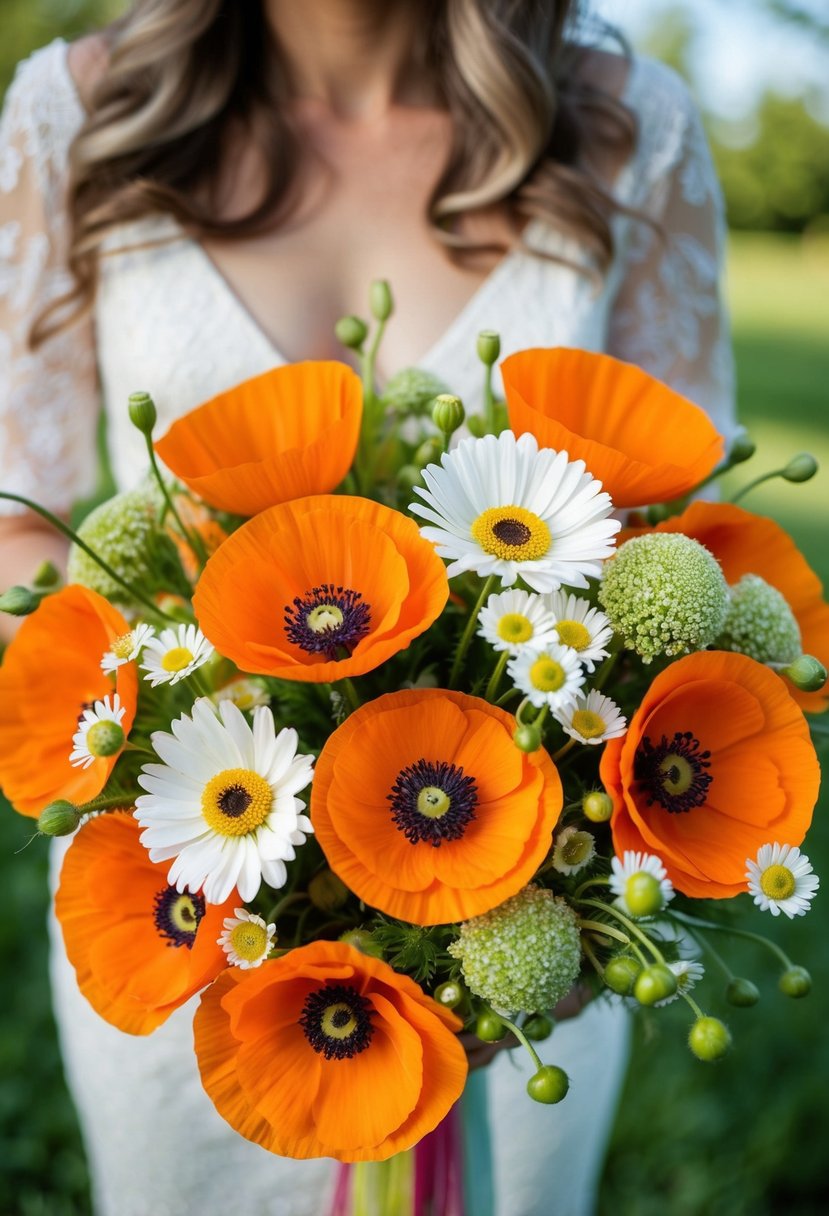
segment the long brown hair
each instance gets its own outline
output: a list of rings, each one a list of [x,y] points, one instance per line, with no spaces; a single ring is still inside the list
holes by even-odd
[[[289,78],[261,4],[253,0],[134,0],[128,14],[107,28],[108,68],[92,96],[92,109],[72,146],[69,197],[71,232],[68,262],[75,286],[34,321],[31,340],[35,345],[92,305],[102,241],[114,226],[160,211],[171,213],[194,237],[244,238],[282,224],[295,206],[300,147],[288,116]],[[498,203],[505,204],[517,232],[528,217],[540,217],[579,236],[595,269],[604,270],[613,256],[612,214],[619,209],[585,154],[601,145],[627,153],[636,139],[635,118],[619,100],[585,82],[578,68],[583,49],[575,37],[578,0],[423,0],[426,53],[452,121],[453,139],[448,159],[429,199],[428,218],[434,236],[456,260],[484,246],[458,234],[457,219]],[[267,171],[260,196],[244,214],[226,217],[215,204],[225,150],[238,131],[254,132]]]

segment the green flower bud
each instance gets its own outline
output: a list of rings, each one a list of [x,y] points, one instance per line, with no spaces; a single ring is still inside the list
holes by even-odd
[[[817,473],[819,466],[815,457],[809,453],[800,453],[791,459],[782,471],[781,476],[786,480],[793,483],[800,483],[808,481]]]
[[[325,912],[333,912],[344,906],[349,896],[349,890],[339,877],[330,870],[326,869],[313,876],[309,883],[308,892],[312,904],[317,908]]]
[[[125,735],[121,726],[116,722],[109,720],[101,720],[96,722],[87,730],[85,738],[86,747],[93,756],[106,758],[117,754],[123,747],[125,740]]]
[[[622,955],[612,958],[607,964],[604,971],[604,981],[611,990],[621,995],[630,995],[639,976],[643,970],[642,966],[635,957],[628,955]]]
[[[745,462],[751,458],[756,452],[756,444],[752,438],[746,433],[742,433],[735,438],[728,455],[728,463],[732,466]]]
[[[569,1087],[569,1079],[567,1075],[561,1068],[551,1065],[543,1065],[529,1080],[526,1087],[528,1095],[535,1101],[545,1104],[555,1104],[561,1101],[567,1094]]]
[[[157,421],[157,412],[155,404],[149,393],[145,392],[137,392],[130,394],[128,400],[128,410],[130,419],[135,427],[146,436],[151,435]]]
[[[542,1041],[547,1039],[552,1033],[554,1026],[552,1019],[541,1014],[535,1014],[524,1022],[522,1029],[527,1038],[531,1041]]]
[[[338,341],[345,347],[356,351],[360,350],[368,334],[368,327],[365,321],[355,315],[348,315],[339,319],[335,325],[335,335]]]
[[[412,464],[408,464],[401,467],[398,471],[396,476],[396,480],[399,486],[407,491],[412,490],[415,486],[423,484],[421,470]]]
[[[760,995],[758,988],[752,981],[741,977],[736,977],[731,980],[726,990],[726,1000],[735,1007],[751,1007],[759,1001]]]
[[[456,981],[447,981],[438,986],[433,995],[435,1000],[440,1004],[445,1006],[450,1009],[455,1009],[463,1001],[466,994],[462,986]]]
[[[646,511],[647,520],[650,525],[654,526],[670,518],[673,513],[671,508],[668,504],[662,503],[649,505]]]
[[[500,337],[497,332],[485,330],[479,332],[477,340],[477,354],[482,363],[488,367],[493,366],[499,358],[501,347]]]
[[[791,663],[801,655],[801,639],[800,628],[785,597],[774,587],[757,575],[747,573],[730,591],[730,602],[722,632],[717,643],[718,648],[743,653],[761,663]]]
[[[406,368],[394,374],[386,385],[382,395],[383,403],[401,414],[423,415],[430,407],[437,396],[448,391],[446,384],[432,373],[418,368]]]
[[[75,831],[81,822],[82,814],[76,806],[65,800],[56,800],[47,806],[41,813],[38,819],[37,826],[39,835],[51,837],[68,835]]]
[[[725,1055],[731,1044],[731,1035],[725,1024],[717,1018],[709,1016],[702,1016],[697,1019],[692,1026],[688,1037],[688,1043],[692,1052],[699,1060],[709,1062],[714,1061]]]
[[[641,871],[632,875],[626,880],[624,892],[624,900],[631,914],[635,917],[643,917],[652,916],[659,912],[664,905],[664,899],[659,880],[652,874],[646,871]]]
[[[633,995],[640,1004],[650,1006],[675,994],[677,990],[677,979],[667,966],[656,963],[642,969],[635,981],[633,988]]]
[[[351,946],[367,956],[378,958],[383,958],[382,947],[377,943],[370,931],[363,929],[353,929],[345,932],[340,936],[339,940]]]
[[[485,1042],[497,1042],[503,1039],[507,1033],[507,1029],[501,1018],[491,1010],[484,1010],[479,1015],[476,1022],[475,1033],[478,1038]]]
[[[827,679],[827,669],[815,656],[805,654],[800,656],[787,666],[781,669],[781,674],[785,676],[800,690],[806,692],[816,692],[823,688]]]
[[[36,610],[40,602],[40,597],[28,588],[17,584],[0,595],[0,611],[16,617],[27,616]]]
[[[370,284],[369,297],[370,309],[373,317],[380,322],[386,321],[391,315],[393,311],[393,300],[391,290],[387,280],[375,280]]]
[[[438,438],[433,436],[423,441],[417,449],[414,455],[414,464],[419,468],[423,468],[430,464],[439,462],[443,449],[443,443]]]
[[[513,734],[513,740],[517,748],[523,752],[530,754],[538,750],[541,745],[541,730],[534,724],[520,724],[516,728]]]
[[[582,798],[582,809],[585,815],[591,822],[600,823],[609,821],[613,811],[613,801],[605,791],[591,791]]]
[[[778,985],[780,991],[791,998],[799,999],[808,995],[811,990],[812,983],[810,973],[803,966],[793,965],[783,972],[779,978]]]
[[[486,432],[486,428],[483,418],[478,415],[471,415],[467,420],[467,428],[472,436],[478,438],[483,437]]]
[[[33,587],[44,590],[49,590],[56,589],[61,582],[61,575],[59,571],[52,561],[46,559],[40,565],[34,575],[32,581]]]
[[[461,398],[446,393],[436,396],[432,409],[432,419],[438,429],[448,436],[455,432],[463,424],[465,417],[465,411]]]

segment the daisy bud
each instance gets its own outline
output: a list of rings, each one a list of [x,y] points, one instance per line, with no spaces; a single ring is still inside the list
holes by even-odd
[[[499,358],[501,347],[500,337],[496,332],[487,330],[479,332],[477,340],[477,354],[482,363],[488,367],[493,366]]]
[[[477,1018],[475,1029],[476,1036],[484,1042],[498,1042],[506,1036],[506,1027],[500,1017],[491,1010],[484,1010]]]
[[[0,595],[0,611],[13,616],[26,616],[34,612],[40,602],[40,597],[24,586],[17,585],[10,588]]]
[[[527,1038],[532,1041],[544,1041],[550,1036],[554,1028],[554,1024],[551,1018],[540,1014],[536,1014],[525,1021],[522,1028]]]
[[[569,1079],[567,1075],[561,1068],[551,1065],[543,1065],[529,1080],[526,1087],[528,1095],[535,1101],[545,1104],[555,1104],[561,1101],[567,1094],[569,1087]]]
[[[803,966],[793,965],[783,972],[779,978],[778,985],[780,991],[791,998],[797,999],[807,996],[811,990],[812,983],[810,973]]]
[[[148,392],[135,392],[128,397],[128,410],[130,419],[135,427],[146,436],[151,435],[157,420],[157,411],[153,400]]]
[[[48,560],[44,560],[40,565],[34,575],[32,581],[32,586],[39,589],[46,590],[51,590],[56,588],[61,582],[61,575],[54,563]]]
[[[99,757],[109,757],[117,754],[123,746],[125,739],[124,731],[117,722],[108,720],[101,720],[94,723],[87,731],[85,736],[87,749],[92,756]]]
[[[467,421],[467,427],[472,437],[481,438],[486,434],[486,429],[484,420],[481,416],[475,415],[471,415]]]
[[[360,929],[349,930],[342,934],[339,940],[368,956],[382,959],[383,954],[382,947],[377,943],[372,934],[368,930]]]
[[[82,816],[80,810],[73,804],[65,800],[56,800],[47,806],[41,813],[38,819],[37,827],[39,835],[51,837],[68,835],[75,831],[81,821]]]
[[[781,476],[786,480],[793,483],[801,483],[810,480],[818,471],[818,462],[811,453],[800,453],[791,459],[782,471]]]
[[[726,990],[726,1000],[735,1007],[751,1007],[759,1001],[760,995],[758,988],[752,981],[741,977],[736,977],[731,980]]]
[[[633,994],[639,1003],[646,1006],[651,1006],[673,995],[677,990],[677,980],[675,976],[667,966],[658,962],[643,969],[636,979],[633,988]]]
[[[517,726],[513,735],[513,739],[517,748],[526,753],[532,753],[538,750],[541,745],[541,732],[537,726],[533,724],[521,724]]]
[[[709,1016],[702,1016],[697,1019],[692,1026],[688,1037],[688,1043],[692,1052],[699,1060],[707,1062],[715,1061],[725,1055],[731,1044],[731,1035],[725,1024],[717,1018]]]
[[[440,1004],[450,1009],[455,1009],[463,1001],[466,994],[462,985],[455,981],[447,981],[438,986],[433,995],[435,1000]]]
[[[448,436],[455,432],[463,423],[466,416],[463,404],[459,397],[446,393],[436,396],[432,409],[432,419],[438,429]]]
[[[743,463],[752,457],[756,451],[756,444],[749,434],[744,432],[735,438],[728,455],[728,464],[732,466]]]
[[[781,669],[781,673],[785,676],[800,690],[806,692],[816,692],[823,688],[827,679],[827,669],[815,656],[805,654],[800,656],[787,666]]]
[[[582,800],[582,809],[585,815],[591,822],[600,823],[609,821],[612,815],[613,803],[608,794],[603,791],[592,791],[584,796]]]
[[[348,315],[339,319],[335,325],[335,336],[340,343],[347,348],[357,351],[361,349],[368,333],[368,325],[360,318],[353,315]]]
[[[443,445],[441,441],[435,437],[431,437],[423,441],[417,449],[414,455],[414,463],[419,469],[438,462],[443,451]]]
[[[610,960],[604,969],[604,981],[611,990],[621,995],[627,996],[631,994],[637,980],[643,969],[637,959],[629,955],[620,955]]]
[[[376,320],[382,322],[388,320],[393,311],[393,300],[391,290],[387,280],[376,280],[371,283],[369,293],[369,302],[372,315]]]
[[[722,632],[717,642],[718,648],[740,652],[762,663],[793,663],[801,655],[801,637],[799,625],[785,597],[775,588],[757,575],[747,574],[730,590],[730,602]]]
[[[312,904],[317,908],[325,912],[333,912],[345,905],[349,895],[349,890],[339,877],[327,868],[316,875],[309,881],[308,892]]]
[[[637,917],[653,916],[664,908],[664,899],[660,882],[652,873],[642,871],[632,875],[626,880],[624,898],[627,907],[631,914]]]

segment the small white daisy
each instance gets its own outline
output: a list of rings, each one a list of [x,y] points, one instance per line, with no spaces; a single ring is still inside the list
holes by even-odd
[[[119,694],[115,693],[95,702],[93,707],[84,709],[78,723],[78,728],[73,737],[73,747],[69,759],[71,764],[76,767],[88,768],[96,759],[116,755],[123,747],[125,740],[125,733],[121,724],[126,711],[120,702]]]
[[[585,679],[585,673],[574,650],[554,642],[542,650],[526,648],[508,661],[507,671],[515,686],[537,707],[548,706],[553,710],[567,706],[579,695]]]
[[[775,843],[763,845],[759,850],[756,861],[746,858],[748,890],[758,907],[777,916],[782,912],[791,919],[807,912],[811,901],[819,887],[819,879],[807,857],[796,847]]]
[[[690,992],[705,975],[704,965],[696,961],[678,960],[671,962],[667,962],[667,966],[677,979],[677,990],[672,995],[654,1003],[654,1007],[661,1007],[670,1004],[684,994]]]
[[[217,942],[227,954],[229,963],[243,970],[259,967],[268,956],[273,945],[276,932],[276,924],[267,924],[263,918],[242,908],[236,908],[233,917],[224,918],[224,929]]]
[[[104,654],[100,665],[105,674],[110,674],[127,663],[133,661],[137,658],[146,642],[154,635],[155,630],[151,625],[144,623],[139,623],[129,632],[117,638],[112,644],[112,648]]]
[[[673,898],[675,893],[664,866],[658,857],[645,853],[625,851],[621,860],[615,855],[611,861],[610,890],[620,898],[622,905],[631,916],[654,914],[661,909],[656,906],[650,914],[642,909],[649,903],[658,904],[661,896],[661,908]],[[643,876],[652,882],[642,881]]]
[[[249,712],[258,706],[268,706],[271,699],[266,686],[263,681],[255,678],[239,676],[231,680],[211,695],[211,700],[217,705],[226,700],[230,700],[240,709],[245,712]]]
[[[586,745],[599,745],[610,739],[625,735],[627,723],[618,706],[612,700],[596,690],[591,690],[586,696],[580,695],[571,703],[554,712],[554,716],[569,736]]]
[[[538,448],[537,440],[529,432],[518,438],[509,430],[499,435],[465,439],[441,458],[441,465],[427,465],[422,474],[427,488],[414,487],[424,502],[411,504],[411,511],[428,521],[421,534],[434,544],[440,556],[449,560],[448,577],[474,570],[481,577],[497,575],[504,586],[512,586],[520,576],[534,590],[547,593],[563,585],[586,587],[588,578],[599,578],[603,560],[612,554],[620,521],[610,518],[613,502],[581,461],[570,461],[567,453]]]
[[[566,875],[577,873],[587,865],[594,857],[596,852],[595,839],[591,833],[571,825],[564,828],[556,837],[552,860],[553,867],[559,872]]]
[[[583,598],[559,590],[544,599],[553,616],[558,641],[575,649],[588,672],[593,672],[597,661],[606,657],[609,653],[606,646],[613,636],[613,630],[606,615]]]
[[[489,597],[479,616],[478,633],[497,651],[505,651],[513,655],[528,645],[538,648],[559,640],[554,628],[554,620],[542,596],[520,590],[509,590]]]
[[[285,862],[294,859],[296,850],[314,830],[297,795],[312,779],[313,756],[297,754],[297,731],[287,728],[276,733],[271,709],[257,706],[251,727],[242,712],[230,701],[223,701],[217,711],[208,698],[201,698],[193,705],[192,716],[183,715],[172,723],[172,733],[154,732],[151,743],[164,764],[144,764],[137,783],[148,792],[137,798],[135,816],[145,830],[140,837],[154,862],[173,860],[167,879],[180,890],[202,891],[208,903],[222,903],[236,887],[243,901],[254,899],[263,879],[275,889],[281,888],[288,878]]]
[[[148,674],[143,678],[150,681],[152,688],[162,683],[174,684],[189,675],[206,662],[214,652],[214,648],[197,626],[190,624],[181,624],[175,627],[164,628],[160,635],[148,639],[144,646],[144,661],[139,665]]]

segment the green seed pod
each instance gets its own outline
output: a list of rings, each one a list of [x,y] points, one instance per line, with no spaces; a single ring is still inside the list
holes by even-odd
[[[485,366],[490,367],[494,365],[499,357],[501,349],[500,335],[493,331],[486,330],[479,332],[477,340],[477,353],[480,360]]]
[[[430,437],[422,442],[414,454],[414,464],[419,468],[423,468],[430,464],[438,463],[443,452],[443,443],[437,437]]]
[[[639,1003],[646,1006],[650,1006],[675,994],[677,990],[677,979],[667,966],[659,963],[655,963],[643,969],[636,979],[633,988],[633,994]]]
[[[462,985],[455,981],[447,981],[438,986],[434,993],[434,998],[438,1003],[454,1010],[463,1000],[466,994]]]
[[[541,1014],[535,1014],[524,1022],[522,1029],[527,1038],[532,1041],[544,1041],[551,1035],[554,1028],[554,1024],[551,1018]]]
[[[151,436],[157,420],[157,411],[153,400],[148,392],[135,392],[128,397],[128,410],[130,419],[135,427],[146,436]]]
[[[541,745],[541,733],[538,727],[533,724],[521,724],[516,727],[513,735],[513,739],[518,749],[529,754],[533,753],[539,749]]]
[[[741,977],[736,977],[731,980],[726,990],[726,1000],[735,1007],[751,1007],[759,1001],[760,995],[758,988],[752,981]]]
[[[585,815],[591,822],[600,823],[609,821],[613,811],[613,801],[605,791],[592,791],[584,796],[582,800],[582,809]]]
[[[786,667],[781,669],[781,673],[785,676],[800,690],[806,692],[816,692],[823,688],[827,679],[827,669],[817,658],[811,655],[802,655]]]
[[[555,1104],[561,1101],[567,1094],[569,1087],[569,1079],[566,1073],[559,1067],[552,1065],[543,1065],[529,1080],[526,1087],[527,1092],[533,1100],[544,1104]]]
[[[725,1055],[731,1044],[731,1035],[724,1023],[715,1017],[703,1016],[697,1019],[692,1026],[688,1038],[688,1044],[693,1054],[702,1061],[710,1062],[718,1059]]]
[[[41,813],[37,823],[38,833],[43,836],[51,837],[68,835],[75,831],[81,821],[82,815],[78,808],[73,804],[65,800],[56,800],[48,805]]]
[[[610,960],[604,969],[604,981],[613,991],[621,995],[629,995],[633,990],[636,982],[643,969],[638,960],[631,955],[620,955]]]
[[[452,434],[463,424],[465,417],[465,412],[463,404],[460,398],[451,394],[440,394],[435,398],[432,410],[432,419],[438,429],[448,436]]]
[[[478,1038],[485,1042],[497,1042],[503,1039],[507,1033],[507,1029],[500,1017],[491,1010],[484,1010],[479,1015],[476,1022],[475,1033]]]
[[[340,343],[347,348],[355,350],[360,350],[368,334],[368,325],[360,318],[352,314],[339,318],[335,325],[335,336]]]
[[[782,471],[781,475],[786,480],[793,483],[801,483],[810,480],[817,472],[819,467],[816,458],[810,453],[800,453],[791,459]]]
[[[36,610],[40,602],[40,597],[24,586],[17,585],[10,588],[0,595],[0,610],[10,615],[20,617],[29,615]]]
[[[391,315],[393,311],[393,299],[390,287],[386,280],[374,280],[370,286],[369,297],[370,309],[373,317],[378,321],[386,321]]]
[[[34,575],[32,581],[33,587],[44,590],[52,590],[57,588],[61,582],[61,575],[54,563],[49,560],[45,560],[40,565]]]
[[[645,871],[641,871],[630,876],[626,881],[624,891],[624,900],[630,913],[635,917],[644,917],[656,915],[664,906],[664,899],[659,880],[652,874]]]
[[[752,438],[746,432],[737,436],[732,445],[728,455],[728,461],[732,466],[743,463],[751,458],[756,453],[756,444]]]
[[[779,990],[786,995],[795,999],[799,999],[808,995],[811,990],[812,983],[810,974],[803,966],[793,965],[781,974],[778,983]]]

